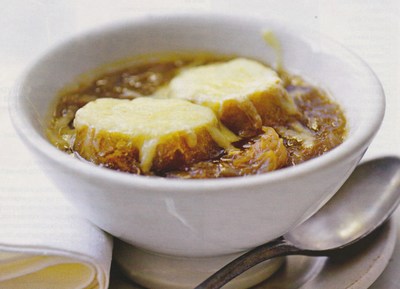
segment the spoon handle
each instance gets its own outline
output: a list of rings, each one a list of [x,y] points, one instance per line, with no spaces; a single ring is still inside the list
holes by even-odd
[[[282,237],[257,247],[240,256],[229,263],[208,278],[196,287],[194,289],[215,289],[220,288],[234,278],[256,265],[262,262],[275,257],[297,254],[301,252],[301,250],[293,245]]]

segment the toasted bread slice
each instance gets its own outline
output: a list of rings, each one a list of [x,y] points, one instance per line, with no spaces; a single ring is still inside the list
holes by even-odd
[[[206,107],[178,99],[159,99],[144,97],[130,100],[103,98],[89,103],[77,111],[74,121],[76,132],[74,144],[74,150],[83,158],[97,164],[116,169],[133,173],[150,172],[160,172],[183,167],[198,161],[211,159],[221,153],[222,149],[230,147],[231,143],[238,140],[238,137],[221,125],[212,110]]]
[[[283,87],[283,83],[275,71],[255,61],[243,58],[238,58],[230,61],[189,68],[181,71],[176,77],[172,79],[168,86],[161,90],[164,97],[184,99],[209,107],[215,112],[222,123],[232,131],[242,137],[250,137],[259,134],[263,125],[275,125],[285,120],[288,115],[297,113],[297,108],[292,99]]]

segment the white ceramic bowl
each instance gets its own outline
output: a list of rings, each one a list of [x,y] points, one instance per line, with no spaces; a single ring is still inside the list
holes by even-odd
[[[18,82],[12,94],[10,105],[13,123],[22,139],[33,152],[48,175],[84,216],[104,230],[131,244],[154,252],[180,256],[213,256],[243,251],[277,237],[291,229],[313,213],[334,194],[356,166],[378,129],[383,117],[384,107],[384,97],[380,83],[368,66],[357,57],[339,45],[318,35],[279,25],[266,19],[262,19],[217,15],[166,15],[144,17],[98,29],[76,37],[56,47],[32,65]],[[208,51],[252,57],[271,64],[275,64],[276,52],[261,38],[264,30],[271,30],[281,42],[284,66],[288,71],[298,73],[312,82],[326,89],[343,108],[347,117],[349,134],[347,140],[340,146],[322,156],[300,165],[261,175],[210,180],[182,180],[137,176],[98,167],[78,160],[58,150],[49,143],[44,134],[45,118],[58,90],[81,74],[106,63],[140,54],[167,51]]]

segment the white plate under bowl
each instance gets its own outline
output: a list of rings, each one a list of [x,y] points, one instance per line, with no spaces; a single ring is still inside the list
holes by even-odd
[[[270,278],[261,284],[257,285],[252,289],[318,289],[322,288],[327,289],[367,289],[379,277],[387,265],[392,255],[395,246],[397,233],[395,221],[391,219],[375,234],[361,244],[353,245],[348,249],[332,257],[316,257],[294,256],[287,257],[286,262],[279,271]],[[111,283],[109,289],[143,289],[143,287],[133,284],[122,275],[114,265],[112,269]]]

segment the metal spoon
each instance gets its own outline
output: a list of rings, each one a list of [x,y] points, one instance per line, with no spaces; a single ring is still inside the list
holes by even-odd
[[[320,256],[329,256],[341,249],[360,240],[370,234],[386,221],[400,203],[400,159],[395,157],[386,157],[364,163],[358,166],[350,177],[332,199],[315,214],[306,221],[281,237],[249,251],[225,266],[199,285],[194,289],[213,289],[220,288],[234,278],[257,264],[269,259],[280,256],[295,255]]]

